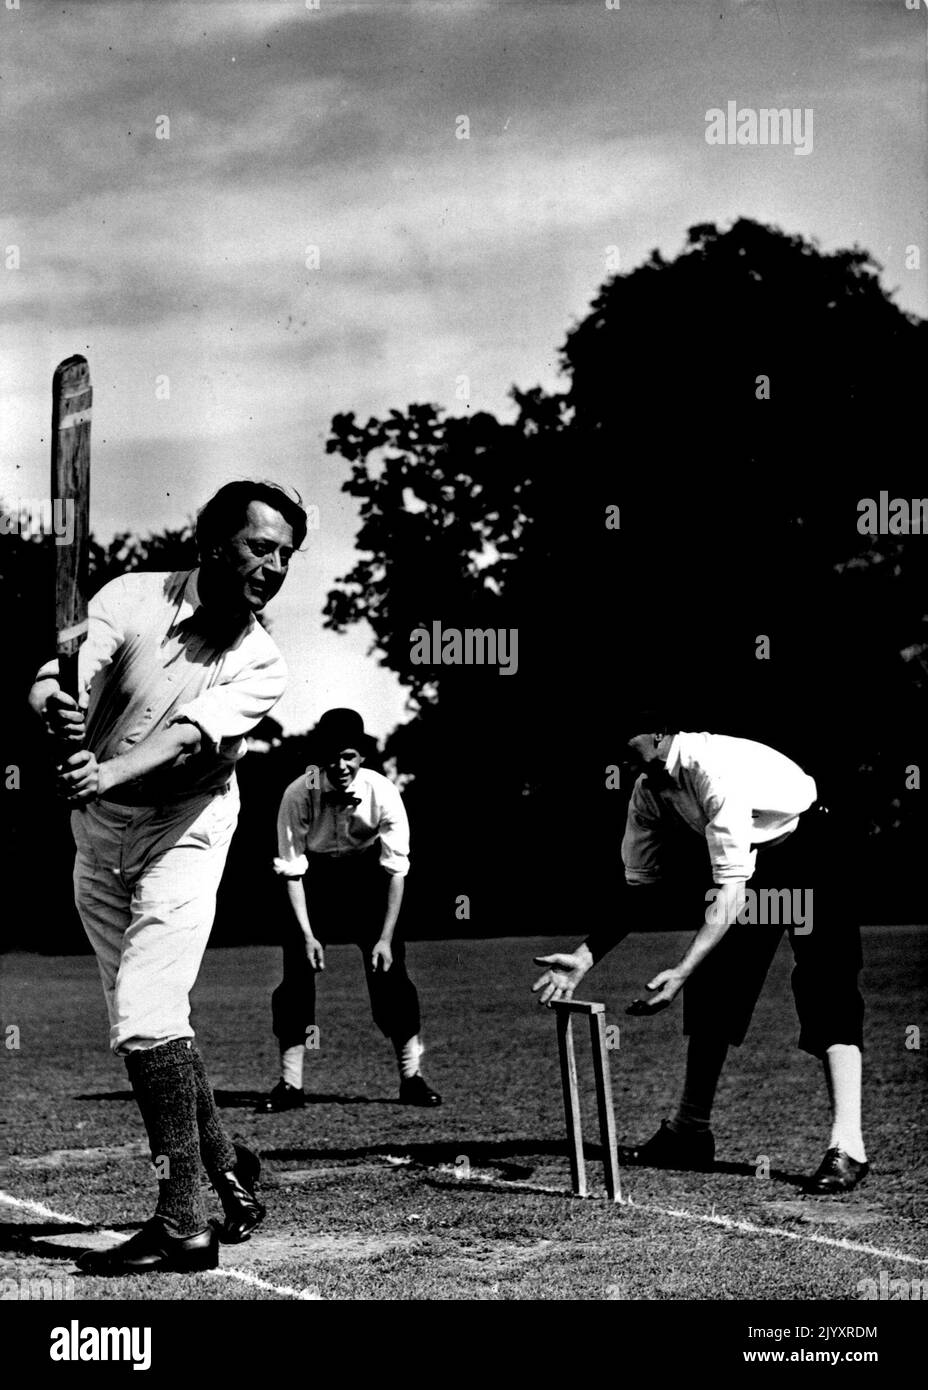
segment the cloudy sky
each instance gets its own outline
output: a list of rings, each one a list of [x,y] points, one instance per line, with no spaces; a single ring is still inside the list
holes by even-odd
[[[926,252],[926,13],[894,0],[657,0],[470,3],[466,0],[286,3],[19,0],[19,9],[0,8],[3,193],[0,215],[2,266],[18,246],[19,269],[3,268],[0,334],[0,497],[39,497],[47,490],[50,381],[55,362],[77,351],[89,356],[94,384],[92,523],[97,536],[178,526],[229,476],[275,476],[320,508],[320,521],[273,611],[273,631],[291,667],[292,684],[277,713],[289,731],[308,727],[328,704],[356,704],[381,735],[403,716],[403,690],[367,653],[369,631],[336,636],[321,629],[323,595],[353,563],[354,504],[338,492],[346,466],[323,451],[332,414],[352,410],[362,418],[425,399],[450,409],[509,412],[509,386],[557,385],[557,350],[605,277],[607,248],[617,246],[621,269],[631,268],[655,246],[674,256],[692,223],[748,215],[818,239],[826,250],[856,242],[873,251],[901,307],[928,314],[925,272],[905,267],[906,246]],[[813,150],[707,145],[706,111],[734,100],[741,107],[812,108]],[[469,402],[455,398],[459,377],[470,378]],[[157,378],[168,377],[170,397],[158,399]]]

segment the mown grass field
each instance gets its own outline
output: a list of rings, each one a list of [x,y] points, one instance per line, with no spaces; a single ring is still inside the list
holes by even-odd
[[[854,1300],[884,1269],[890,1279],[928,1280],[925,1183],[926,930],[910,927],[866,930],[864,987],[868,1002],[865,1125],[873,1171],[866,1186],[844,1199],[805,1198],[801,1179],[816,1167],[828,1139],[826,1095],[817,1064],[794,1047],[797,1027],[789,989],[790,952],[782,945],[744,1047],[732,1056],[721,1085],[716,1115],[717,1166],[709,1175],[623,1169],[623,1205],[605,1201],[598,1155],[591,1067],[581,1046],[591,1197],[571,1198],[553,1016],[531,998],[532,955],[559,947],[551,938],[411,944],[410,967],[423,999],[426,1075],[445,1100],[432,1112],[398,1106],[392,1053],[370,1021],[358,952],[352,947],[331,947],[320,991],[321,1049],[307,1056],[306,1088],[314,1098],[303,1112],[259,1117],[253,1103],[277,1076],[268,1000],[279,971],[277,951],[254,948],[209,951],[195,994],[195,1025],[230,1131],[262,1152],[268,1220],[248,1244],[223,1249],[221,1272],[186,1278],[164,1275],[115,1282],[76,1275],[77,1251],[130,1233],[154,1208],[154,1181],[122,1063],[109,1056],[97,969],[91,957],[4,956],[0,1022],[19,1028],[19,1049],[6,1047],[2,1058],[8,1154],[1,1184],[0,1285],[11,1298],[24,1280],[52,1280],[63,1296],[78,1299],[253,1299]],[[585,981],[584,996],[607,1001],[609,1022],[620,1025],[620,1048],[611,1055],[619,1141],[646,1138],[675,1102],[684,1063],[679,1008],[650,1019],[626,1018],[623,1008],[653,973],[679,956],[680,935],[631,937]],[[912,1025],[922,1028],[921,1048],[906,1047]]]

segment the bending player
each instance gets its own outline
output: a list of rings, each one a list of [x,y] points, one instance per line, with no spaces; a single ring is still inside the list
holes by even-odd
[[[684,1090],[677,1112],[646,1144],[619,1151],[623,1163],[683,1169],[707,1169],[715,1159],[710,1112],[729,1046],[741,1044],[785,926],[745,921],[746,888],[773,887],[780,904],[784,887],[805,892],[803,919],[788,930],[795,960],[792,987],[801,1027],[798,1046],[822,1060],[834,1119],[827,1151],[809,1186],[815,1194],[851,1191],[869,1172],[861,1129],[861,1090],[863,1003],[856,981],[861,965],[860,932],[849,893],[844,891],[834,819],[816,800],[816,783],[782,753],[754,741],[711,734],[657,732],[637,735],[628,744],[630,761],[640,772],[632,792],[622,850],[626,881],[638,892],[672,874],[692,891],[706,890],[706,919],[676,967],[659,972],[648,984],[652,998],[635,1002],[627,1012],[649,1014],[665,1009],[683,989],[684,1031],[689,1038]],[[532,985],[542,1004],[569,998],[589,970],[630,928],[598,932],[573,952],[535,958],[549,969]],[[699,835],[708,853],[693,865],[687,853]]]
[[[235,763],[244,751],[244,738],[278,702],[287,682],[284,661],[256,617],[283,584],[291,556],[306,536],[306,514],[286,493],[268,483],[232,482],[221,489],[200,512],[195,532],[201,564],[190,572],[125,574],[104,586],[89,605],[89,634],[80,654],[81,706],[59,689],[57,661],[39,671],[29,701],[54,739],[78,748],[59,768],[59,790],[75,809],[70,820],[77,847],[74,875],[76,905],[100,966],[113,1052],[123,1057],[160,1176],[157,1210],[140,1232],[111,1251],[85,1253],[78,1262],[86,1273],[108,1275],[209,1269],[218,1264],[217,1230],[206,1222],[200,1194],[199,1154],[227,1215],[222,1238],[243,1241],[266,1214],[254,1191],[259,1166],[257,1156],[231,1142],[220,1121],[189,1017],[189,1001],[211,930],[217,890],[239,812]]]
[[[280,1047],[282,1077],[259,1108],[270,1113],[304,1105],[303,1067],[308,1031],[315,1023],[316,974],[325,969],[325,941],[347,934],[361,948],[374,1022],[393,1045],[400,1072],[400,1103],[436,1107],[442,1100],[421,1075],[420,1011],[417,990],[406,972],[404,944],[397,927],[409,865],[409,827],[400,792],[388,778],[362,765],[366,737],[361,716],[351,709],[331,709],[322,716],[316,730],[320,764],[313,764],[285,790],[278,817],[279,854],[274,869],[285,881],[289,907],[284,943],[283,980],[272,996],[273,1029]]]

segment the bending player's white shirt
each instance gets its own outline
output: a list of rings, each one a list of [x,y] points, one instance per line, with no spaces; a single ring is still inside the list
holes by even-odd
[[[753,740],[703,733],[678,733],[671,743],[665,768],[670,780],[654,788],[644,775],[637,780],[630,801],[622,850],[626,879],[631,884],[651,883],[662,878],[661,853],[665,836],[661,834],[661,822],[674,815],[706,839],[715,884],[750,880],[757,860],[752,846],[785,837],[797,827],[799,816],[817,800],[816,782],[784,754]]]
[[[274,871],[285,878],[296,879],[304,876],[309,866],[308,853],[342,857],[367,849],[375,839],[380,838],[380,866],[391,876],[405,877],[409,870],[409,826],[406,811],[398,788],[386,777],[362,766],[344,793],[333,788],[324,770],[312,763],[303,775],[290,784],[283,795],[278,817],[278,856],[274,861]],[[348,795],[358,799],[358,806],[339,809],[325,802],[333,795],[337,797]]]

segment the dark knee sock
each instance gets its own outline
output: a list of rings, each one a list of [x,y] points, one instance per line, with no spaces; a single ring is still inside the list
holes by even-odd
[[[234,1147],[222,1124],[202,1058],[196,1046],[192,1044],[191,1049],[193,1075],[196,1089],[196,1112],[201,1158],[208,1174],[213,1177],[217,1174],[230,1171],[235,1167],[236,1155]]]
[[[688,1049],[684,1091],[676,1114],[669,1124],[674,1132],[707,1132],[710,1127],[711,1113],[717,1086],[730,1044],[726,1040],[713,1037],[691,1036]]]
[[[130,1053],[125,1059],[127,1071],[148,1135],[152,1158],[158,1174],[159,1194],[156,1215],[170,1235],[187,1236],[204,1229],[205,1223],[200,1194],[196,1092],[189,1043],[184,1039],[177,1039],[153,1048]]]

